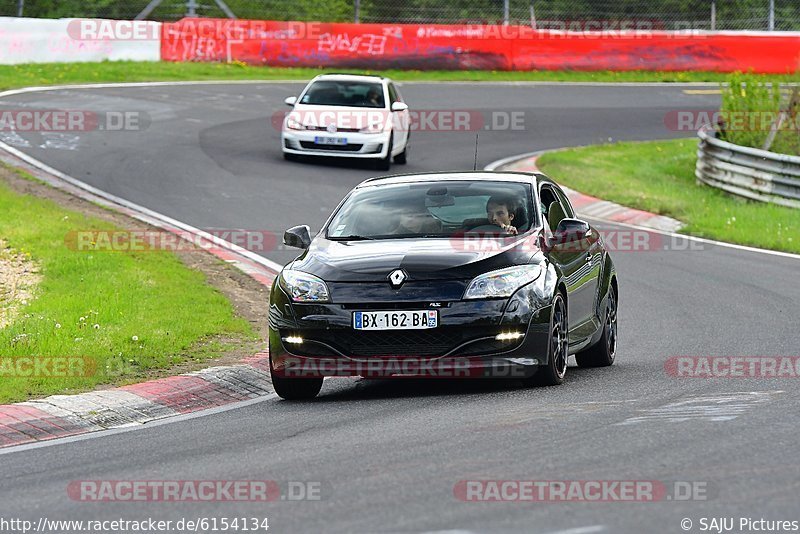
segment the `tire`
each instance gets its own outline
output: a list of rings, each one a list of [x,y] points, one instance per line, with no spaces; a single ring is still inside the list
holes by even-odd
[[[540,366],[530,380],[531,385],[542,386],[548,386],[559,385],[563,383],[567,369],[568,349],[568,321],[567,310],[563,295],[559,291],[553,299],[550,327],[550,334],[548,340],[548,361],[546,365]]]
[[[606,306],[603,329],[603,333],[600,340],[594,345],[586,350],[576,354],[576,360],[578,365],[584,368],[609,366],[613,364],[615,358],[617,345],[617,322],[618,300],[616,291],[612,284],[609,291]]]
[[[290,161],[295,162],[300,160],[298,159],[300,159],[298,155],[284,152],[283,156],[286,161]]]
[[[286,400],[307,400],[312,399],[317,396],[321,389],[323,382],[323,377],[297,378],[290,378],[278,376],[274,370],[270,358],[270,370],[273,387],[276,393],[282,398]]]
[[[383,171],[388,171],[391,167],[392,157],[391,153],[393,148],[393,138],[391,135],[388,144],[387,156],[377,161],[376,166],[377,169]]]
[[[406,143],[403,151],[394,157],[394,163],[404,165],[407,163],[407,157],[409,149],[409,141],[407,138]]]

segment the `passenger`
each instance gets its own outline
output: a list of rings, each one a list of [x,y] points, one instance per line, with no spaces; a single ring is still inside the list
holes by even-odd
[[[436,234],[441,233],[442,229],[441,222],[430,214],[427,208],[423,204],[409,203],[405,204],[399,216],[400,221],[393,234],[402,235],[419,235]]]
[[[486,208],[488,221],[492,224],[501,227],[507,233],[511,235],[518,235],[518,229],[512,225],[516,211],[516,203],[511,195],[498,195],[494,195],[488,200]]]

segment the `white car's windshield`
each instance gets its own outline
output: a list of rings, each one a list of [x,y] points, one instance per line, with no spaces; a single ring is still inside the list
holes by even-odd
[[[386,107],[382,83],[373,82],[321,80],[313,83],[303,95],[300,100],[301,104],[357,107],[380,108]]]
[[[414,237],[453,237],[470,233],[501,234],[523,233],[536,225],[531,199],[531,186],[523,183],[482,181],[473,182],[442,181],[391,185],[364,188],[354,191],[337,212],[327,228],[326,236],[332,240],[405,238]]]

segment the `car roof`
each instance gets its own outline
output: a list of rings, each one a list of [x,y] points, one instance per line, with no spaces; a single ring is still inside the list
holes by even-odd
[[[360,183],[356,188],[395,184],[434,181],[502,181],[507,182],[530,183],[534,180],[538,182],[543,180],[550,181],[546,176],[536,173],[509,171],[482,171],[459,171],[404,174],[370,178]]]
[[[312,81],[323,79],[327,79],[345,81],[370,81],[375,82],[390,81],[389,79],[384,77],[373,75],[350,74],[346,73],[327,73],[316,76]]]

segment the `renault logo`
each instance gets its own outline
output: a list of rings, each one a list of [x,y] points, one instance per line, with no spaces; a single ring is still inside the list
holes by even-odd
[[[337,131],[337,125],[334,123],[332,123],[327,125],[326,129],[328,133],[336,133]]]
[[[395,288],[399,288],[403,283],[406,279],[406,275],[403,270],[399,269],[395,269],[397,270],[392,271],[389,275],[390,284]]]

